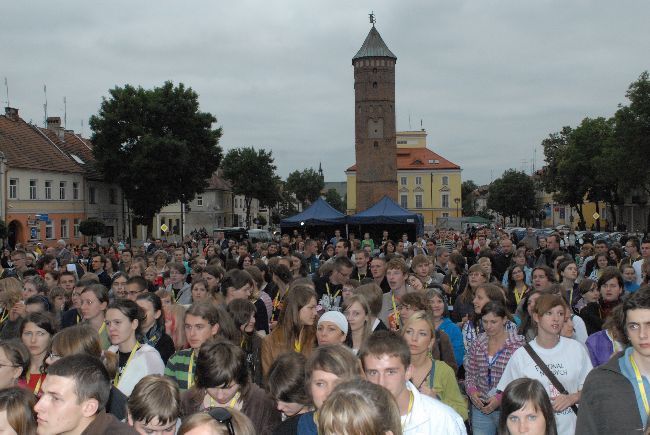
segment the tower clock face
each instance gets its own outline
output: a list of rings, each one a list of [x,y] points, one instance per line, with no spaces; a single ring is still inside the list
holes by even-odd
[[[384,122],[383,118],[376,118],[374,119],[368,119],[368,137],[373,139],[378,138],[384,138],[383,129]]]

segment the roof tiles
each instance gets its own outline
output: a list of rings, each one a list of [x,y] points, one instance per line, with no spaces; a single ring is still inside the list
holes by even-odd
[[[431,170],[442,169],[446,170],[455,169],[460,169],[460,166],[446,159],[434,152],[426,148],[396,148],[397,158],[397,170]],[[347,171],[356,171],[357,167],[356,164],[347,169]]]

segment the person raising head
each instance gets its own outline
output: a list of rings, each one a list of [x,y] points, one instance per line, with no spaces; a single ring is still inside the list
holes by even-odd
[[[394,398],[387,389],[362,379],[354,379],[340,384],[336,387],[319,412],[318,419],[319,433],[323,435],[364,435],[368,434],[387,435],[399,435],[403,434],[399,410]]]
[[[189,348],[178,351],[168,360],[165,369],[165,375],[173,379],[178,383],[180,391],[183,392],[191,388],[194,383],[194,375],[196,367],[195,361],[196,355],[203,344],[209,339],[218,335],[230,340],[236,333],[231,317],[220,307],[212,304],[195,303],[185,312],[184,321],[184,328]]]
[[[298,421],[301,415],[312,410],[311,399],[307,393],[307,389],[305,383],[305,369],[306,359],[304,355],[294,352],[286,352],[278,357],[272,365],[269,372],[267,385],[269,392],[277,404],[277,409],[284,415],[284,420],[276,430],[276,433],[287,434],[297,434],[297,429]]]
[[[196,359],[195,385],[182,395],[182,415],[188,416],[196,412],[216,407],[225,407],[239,409],[250,419],[260,435],[270,435],[275,428],[281,421],[280,414],[277,410],[273,401],[261,388],[251,382],[245,359],[245,354],[239,346],[222,339],[213,339],[205,342],[201,347]]]
[[[154,433],[164,435],[174,435],[180,422],[181,408],[179,389],[175,382],[161,375],[148,375],[141,379],[134,388],[132,393],[127,402],[127,422],[140,434],[145,435]]]
[[[504,390],[501,400],[501,409],[498,432],[499,435],[558,435],[552,404],[546,391],[543,386],[538,380],[525,378],[512,381]]]
[[[48,376],[43,383],[43,394],[34,408],[37,418],[39,434],[108,434],[112,435],[136,433],[131,428],[117,420],[113,415],[106,413],[105,409],[109,398],[110,386],[110,379],[105,367],[98,359],[87,355],[79,354],[62,358],[48,367]]]
[[[36,398],[31,392],[19,387],[14,386],[0,390],[0,430],[2,434],[11,435],[35,435],[37,427],[33,409],[36,402]]]
[[[133,301],[125,299],[112,302],[108,307],[105,320],[112,345],[108,351],[118,354],[118,367],[112,384],[127,396],[129,396],[135,385],[143,377],[150,374],[163,374],[165,366],[157,350],[148,344],[139,344],[138,339],[141,335],[141,326],[144,320],[144,314],[141,308]]]
[[[266,375],[274,359],[280,354],[292,350],[309,356],[314,345],[315,337],[315,327],[317,314],[316,303],[316,294],[314,290],[307,286],[300,285],[290,289],[278,324],[269,335],[264,338],[262,344],[262,364],[265,375]]]
[[[488,282],[490,277],[486,270],[478,264],[474,264],[469,268],[467,276],[467,284],[455,301],[451,315],[452,320],[462,325],[468,321],[470,316],[474,311],[473,301],[474,299],[476,288],[480,285]]]
[[[414,375],[409,346],[403,338],[391,331],[377,331],[368,338],[360,350],[359,355],[367,380],[389,390],[397,402],[404,432],[409,433],[422,433],[467,434],[463,420],[453,409],[439,401],[420,393],[414,385],[408,380]]]
[[[320,347],[315,349],[308,359],[305,368],[305,383],[316,411],[320,408],[336,386],[342,382],[360,377],[362,373],[359,361],[349,349],[341,344]],[[317,435],[314,412],[308,412],[301,415],[297,424],[297,433],[308,435]]]

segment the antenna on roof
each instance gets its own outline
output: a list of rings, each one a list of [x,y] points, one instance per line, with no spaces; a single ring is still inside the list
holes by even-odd
[[[46,86],[45,83],[43,88],[44,90],[44,95],[45,101],[43,106],[44,110],[44,127],[47,127],[47,93]]]
[[[412,130],[411,125],[411,114],[409,111],[408,123],[409,121],[409,130]]]
[[[370,22],[374,28],[376,21],[376,20],[375,16],[374,11],[371,11],[371,13],[369,15]]]
[[[6,92],[6,107],[10,107],[9,92],[7,76],[6,78],[5,76],[4,81]]]
[[[81,137],[85,136],[84,135],[84,121],[85,120],[81,119]]]
[[[63,98],[64,108],[64,129],[67,128],[67,103],[65,95]]]
[[[421,124],[420,122],[421,126],[422,131],[423,129],[423,119],[421,119]]]

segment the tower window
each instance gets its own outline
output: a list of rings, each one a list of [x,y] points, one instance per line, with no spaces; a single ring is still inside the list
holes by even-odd
[[[373,82],[372,87],[376,89],[378,87],[378,83],[377,82]]]
[[[377,73],[377,68],[373,68],[373,73],[377,74],[375,73]]]
[[[378,141],[374,141],[373,146],[374,148],[378,148],[379,146],[379,145]]]

